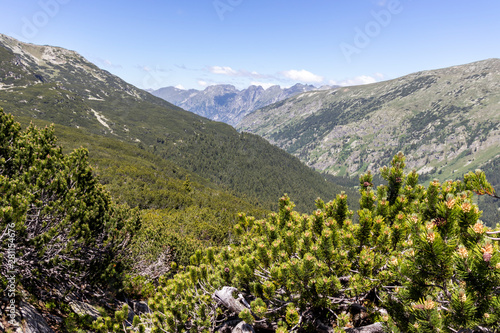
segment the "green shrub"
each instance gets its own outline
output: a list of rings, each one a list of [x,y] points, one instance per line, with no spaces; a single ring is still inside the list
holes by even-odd
[[[394,158],[391,166],[381,171],[388,184],[372,189],[372,177],[369,173],[360,177],[361,195],[358,224],[352,224],[344,193],[328,203],[317,200],[317,210],[310,215],[301,215],[293,211],[293,204],[287,196],[280,199],[279,211],[260,221],[242,214],[235,230],[239,235],[239,244],[201,251],[192,257],[191,264],[171,279],[162,281],[156,294],[149,302],[152,312],[141,318],[142,323],[154,331],[212,331],[215,323],[221,324],[232,319],[233,311],[214,299],[213,294],[224,286],[235,287],[240,294],[233,297],[244,298],[252,310],[239,311],[240,318],[257,326],[279,327],[280,331],[304,329],[319,329],[322,324],[337,330],[382,320],[387,328],[395,332],[416,332],[457,331],[478,326],[494,329],[500,312],[500,299],[496,291],[500,286],[500,257],[497,245],[479,219],[481,213],[473,202],[472,182],[448,181],[441,184],[434,180],[427,189],[418,184],[418,173],[404,173],[404,155],[398,154]],[[351,311],[355,307],[362,307],[367,314],[361,323]]]
[[[128,246],[131,238],[140,226],[140,220],[137,211],[131,210],[126,206],[116,206],[95,176],[88,162],[86,149],[78,149],[65,155],[57,145],[52,126],[41,130],[32,125],[22,132],[20,125],[0,109],[0,211],[0,226],[3,231],[9,229],[14,236],[15,265],[3,259],[1,267],[1,276],[6,276],[8,272],[15,271],[20,283],[39,298],[56,297],[67,292],[89,293],[103,285],[107,287],[120,283],[122,272],[128,264]],[[1,242],[1,253],[7,253],[9,242]]]

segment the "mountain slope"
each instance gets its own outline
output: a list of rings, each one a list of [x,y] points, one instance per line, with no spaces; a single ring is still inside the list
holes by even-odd
[[[152,94],[187,110],[210,119],[227,123],[234,126],[246,115],[253,111],[268,105],[307,91],[316,90],[317,88],[311,85],[297,84],[291,87],[283,89],[277,85],[264,89],[260,86],[251,86],[247,89],[239,90],[235,87],[231,85],[216,85],[210,86],[202,91],[192,89],[184,90],[173,87],[166,87],[151,91]]]
[[[393,80],[362,86],[344,87],[326,91],[307,92],[261,109],[247,116],[238,125],[238,129],[261,135],[273,143],[298,157],[312,167],[338,175],[357,174],[366,170],[376,170],[387,164],[396,152],[403,150],[407,157],[408,166],[432,177],[447,178],[460,175],[499,158],[500,152],[500,59],[490,59],[470,64],[437,70],[419,72]]]
[[[129,143],[133,143],[215,183],[233,191],[233,194],[258,202],[266,208],[273,206],[277,198],[287,191],[296,202],[299,210],[311,209],[317,195],[329,199],[341,189],[306,167],[297,159],[253,135],[241,135],[229,125],[212,121],[186,111],[131,85],[92,64],[75,52],[55,47],[26,44],[0,34],[0,106],[14,115],[45,120],[66,126],[85,129],[91,133],[114,138]]]

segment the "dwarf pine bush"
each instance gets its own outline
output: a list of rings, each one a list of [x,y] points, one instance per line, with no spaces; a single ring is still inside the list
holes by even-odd
[[[360,194],[359,223],[352,223],[353,212],[348,209],[346,195],[342,193],[330,202],[316,201],[317,210],[307,216],[294,211],[294,205],[286,195],[279,200],[279,211],[260,221],[241,213],[233,231],[239,235],[237,243],[227,246],[197,251],[191,258],[191,264],[170,279],[161,279],[156,294],[149,300],[150,312],[126,326],[125,331],[142,332],[214,332],[225,325],[232,326],[242,319],[256,330],[265,329],[279,331],[342,331],[346,328],[381,322],[387,332],[453,332],[478,326],[495,330],[500,320],[500,257],[494,233],[479,221],[481,214],[473,199],[473,192],[495,194],[480,171],[467,175],[464,181],[431,182],[427,187],[418,184],[417,172],[404,173],[405,157],[401,153],[395,156],[390,166],[380,170],[388,185],[374,187],[372,175],[368,172],[360,177]],[[96,330],[107,331],[111,324],[102,320],[95,323]]]
[[[140,220],[136,211],[113,203],[109,194],[99,182],[88,161],[88,152],[82,148],[64,155],[61,147],[57,146],[53,126],[41,129],[31,125],[25,130],[0,108],[0,227],[2,231],[0,247],[1,252],[0,283],[4,287],[6,276],[15,272],[17,283],[41,299],[59,298],[66,293],[72,292],[81,295],[94,294],[96,290],[120,283],[123,270],[128,263],[128,248],[132,237],[140,226]],[[14,242],[5,241],[7,226],[15,233]],[[6,255],[8,246],[15,255],[15,260],[8,261]]]

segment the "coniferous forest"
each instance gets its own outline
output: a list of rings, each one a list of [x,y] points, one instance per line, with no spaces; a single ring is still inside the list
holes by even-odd
[[[498,42],[500,2],[375,0],[363,1],[272,1],[256,0],[158,1],[28,0],[0,2],[0,333],[500,333],[500,46]]]

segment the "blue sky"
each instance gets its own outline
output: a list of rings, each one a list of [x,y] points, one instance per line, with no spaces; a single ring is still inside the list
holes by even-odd
[[[424,0],[199,0],[108,0],[0,0],[0,32],[30,43],[59,46],[77,51],[98,66],[141,88],[158,88],[166,86],[201,89],[211,84],[225,83],[234,85],[241,89],[253,84],[290,86],[298,82],[320,86],[326,84],[352,85],[391,79],[421,70],[433,69],[500,57],[500,1]]]

